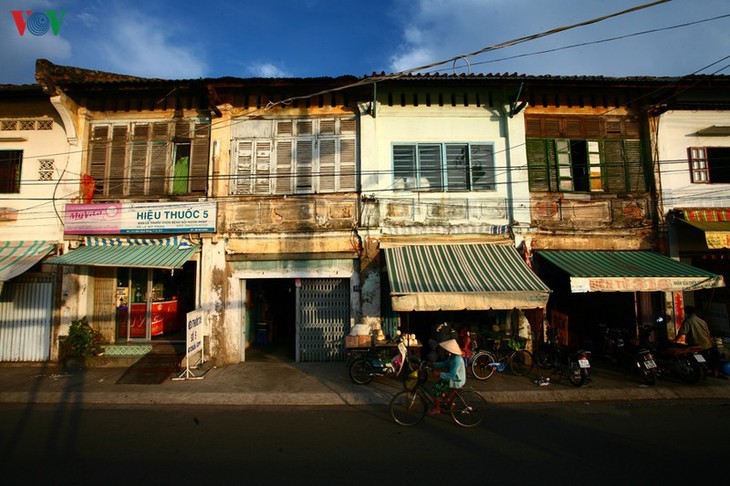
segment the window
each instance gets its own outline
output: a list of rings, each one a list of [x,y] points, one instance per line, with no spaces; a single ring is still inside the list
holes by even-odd
[[[118,124],[92,124],[88,160],[89,174],[94,180],[96,197],[117,198],[131,196],[160,196],[170,194],[205,194],[207,187],[207,177],[209,138],[209,122],[201,120],[178,119],[173,121],[137,122]]]
[[[528,138],[526,141],[530,190],[534,192],[544,191],[549,192],[602,192],[609,193],[646,192],[647,188],[640,141],[619,139],[590,140],[582,139],[556,139]]]
[[[23,152],[20,150],[0,150],[0,193],[20,193],[21,171]]]
[[[717,148],[707,147],[692,147],[688,149],[689,155],[691,178],[693,183],[730,183],[730,147]]]
[[[462,143],[445,144],[437,143],[423,143],[421,144],[397,144],[393,146],[393,165],[395,188],[420,191],[480,191],[495,190],[495,173],[492,144]]]
[[[355,119],[335,118],[331,119],[310,119],[248,120],[240,122],[241,130],[234,144],[235,155],[233,171],[235,179],[230,192],[240,195],[299,194],[345,192],[356,191],[356,148]]]

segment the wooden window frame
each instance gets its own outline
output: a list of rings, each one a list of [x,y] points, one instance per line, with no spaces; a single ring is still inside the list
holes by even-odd
[[[421,192],[496,192],[496,173],[494,155],[494,144],[487,142],[442,142],[402,143],[393,143],[391,148],[393,179],[393,187],[400,189]],[[448,163],[451,159],[449,149],[462,148],[462,153],[465,157],[464,177],[459,179],[465,181],[458,187],[452,187],[449,182],[449,175],[454,173],[454,167]],[[473,162],[476,147],[486,149],[490,159],[489,164],[485,171],[485,179],[492,182],[480,183],[475,179],[476,168]],[[422,161],[426,151],[434,148],[438,149],[440,166],[438,173],[431,173],[427,174]],[[407,156],[405,152],[411,152],[413,159],[411,163],[400,168],[396,162],[397,157]],[[400,151],[401,155],[396,155]]]
[[[234,181],[229,190],[230,194],[239,196],[338,193],[356,192],[357,188],[357,148],[355,126],[351,118],[335,117],[327,118],[271,119],[271,135],[259,138],[245,136],[235,139],[233,146],[234,151],[232,171]],[[270,146],[266,164],[262,164],[257,150],[262,145]],[[245,150],[250,145],[252,151],[250,166],[246,159]]]

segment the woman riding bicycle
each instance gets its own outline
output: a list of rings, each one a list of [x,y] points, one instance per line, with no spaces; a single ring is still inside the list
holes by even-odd
[[[431,415],[442,413],[441,404],[441,400],[445,398],[450,389],[455,389],[460,388],[466,383],[466,372],[465,363],[459,345],[455,339],[451,339],[438,344],[450,354],[447,359],[433,364],[434,368],[444,368],[448,367],[448,371],[441,372],[434,370],[433,375],[441,380],[433,384],[432,393],[434,397],[435,407],[428,413]]]

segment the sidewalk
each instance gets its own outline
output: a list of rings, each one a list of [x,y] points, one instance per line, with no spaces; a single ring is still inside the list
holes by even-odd
[[[247,362],[220,368],[212,367],[207,370],[194,370],[196,375],[203,375],[204,379],[178,381],[170,379],[178,374],[171,375],[158,385],[116,384],[127,368],[94,368],[67,372],[53,364],[22,366],[7,364],[0,366],[0,403],[14,403],[136,405],[166,404],[185,405],[300,405],[307,406],[387,404],[392,396],[403,388],[401,382],[392,379],[378,378],[368,385],[356,385],[351,383],[344,363]],[[662,380],[654,387],[643,386],[638,375],[625,375],[621,372],[594,367],[591,383],[578,389],[566,382],[557,382],[554,376],[549,386],[539,387],[531,381],[537,377],[535,369],[529,377],[517,377],[506,372],[497,374],[484,383],[469,376],[467,385],[479,391],[489,401],[495,403],[527,403],[654,400],[713,399],[730,400],[730,381],[708,378],[693,386],[669,379]]]

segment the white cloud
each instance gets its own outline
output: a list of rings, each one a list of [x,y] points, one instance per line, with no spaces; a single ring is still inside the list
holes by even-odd
[[[292,76],[284,69],[278,67],[271,63],[264,62],[264,63],[253,64],[248,70],[251,77],[256,77],[275,78],[286,77]]]
[[[105,23],[106,30],[92,42],[97,43],[107,65],[104,69],[126,74],[146,77],[183,78],[191,78],[204,77],[207,67],[194,45],[183,43],[173,38],[173,34],[177,33],[175,28],[169,20],[163,23],[153,18],[126,9],[123,15],[116,16],[114,23]],[[196,38],[192,34],[186,37],[184,33],[178,37]]]

